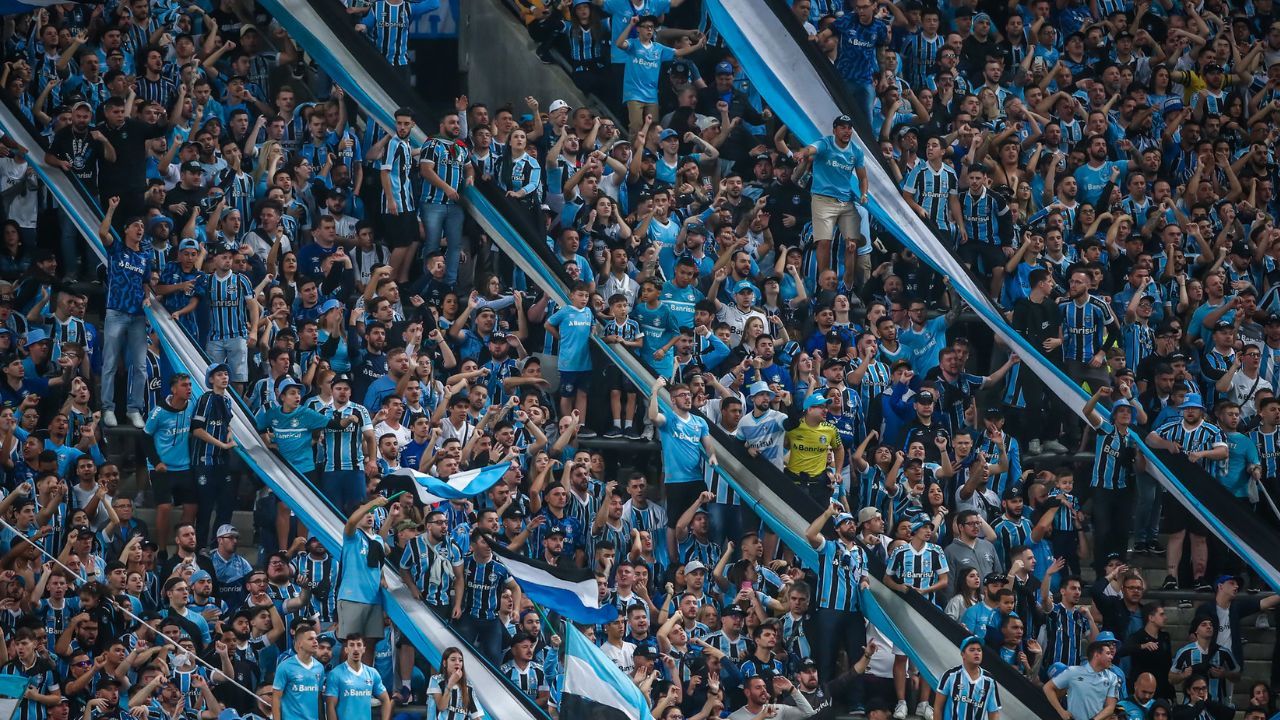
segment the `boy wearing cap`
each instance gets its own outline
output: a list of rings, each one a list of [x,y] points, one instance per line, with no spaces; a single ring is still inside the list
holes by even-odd
[[[227,392],[230,382],[230,370],[225,363],[213,362],[207,367],[205,381],[208,390],[197,399],[191,418],[191,468],[198,494],[197,523],[197,543],[204,545],[209,535],[211,514],[217,509],[216,526],[230,521],[232,499],[234,494],[228,467],[231,452],[237,445],[230,435],[230,425],[233,416],[230,397]]]
[[[255,416],[255,423],[264,443],[275,450],[301,474],[312,477],[315,470],[315,453],[313,449],[314,431],[323,429],[341,431],[359,422],[360,418],[353,414],[340,416],[323,414],[312,409],[300,407],[302,398],[302,385],[286,377],[276,388],[279,399],[279,404],[269,404],[260,409]]]
[[[155,289],[156,294],[162,298],[162,303],[179,324],[190,333],[193,338],[201,337],[195,311],[199,307],[201,298],[205,295],[207,275],[199,269],[203,265],[204,253],[199,242],[193,238],[185,238],[178,243],[177,260],[168,263],[161,272],[159,282]]]
[[[561,414],[565,416],[575,413],[584,419],[587,414],[587,399],[591,384],[592,366],[590,351],[590,339],[594,326],[594,313],[587,306],[591,291],[590,284],[581,282],[575,285],[570,295],[571,306],[558,309],[545,323],[546,332],[559,344],[560,396]],[[585,438],[595,437],[596,432],[583,426],[579,431],[579,436]]]
[[[225,363],[238,392],[242,392],[248,379],[248,338],[256,333],[257,323],[261,313],[253,288],[247,277],[232,270],[236,250],[226,245],[218,245],[213,248],[213,272],[209,277],[201,302],[209,308],[209,335],[205,346],[211,363]]]
[[[939,720],[978,720],[983,717],[987,720],[998,720],[1000,704],[998,689],[994,680],[981,666],[984,652],[982,642],[977,636],[969,635],[960,642],[962,664],[946,671],[939,681],[933,702],[933,717]]]

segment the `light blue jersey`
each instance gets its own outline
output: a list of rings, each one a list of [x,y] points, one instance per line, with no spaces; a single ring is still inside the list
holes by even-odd
[[[570,306],[562,308],[553,314],[546,322],[548,326],[556,328],[560,334],[559,370],[575,372],[591,371],[592,367],[590,352],[590,339],[594,322],[593,312],[588,308],[578,308]]]
[[[703,481],[703,461],[706,454],[700,440],[710,432],[706,420],[697,415],[690,414],[686,420],[672,412],[665,414],[666,423],[660,428],[663,467],[666,473],[666,483],[671,484]]]
[[[295,655],[281,662],[277,667],[274,677],[273,687],[281,696],[281,720],[319,720],[321,688],[324,680],[324,667],[319,661],[313,658],[306,665]]]
[[[864,157],[862,151],[850,141],[844,148],[839,147],[833,136],[826,136],[809,146],[815,150],[813,168],[812,193],[832,198],[845,203],[852,199],[853,187],[852,176],[856,168],[864,167]]]
[[[285,413],[279,405],[259,409],[254,419],[259,432],[271,431],[271,437],[278,451],[295,469],[304,474],[312,472],[315,468],[315,453],[313,447],[313,432],[328,427],[331,423],[331,418],[316,411],[303,407],[296,408],[292,413]]]
[[[367,604],[375,604],[378,600],[380,589],[381,567],[368,567],[368,556],[371,542],[382,542],[382,538],[371,539],[371,535],[358,528],[353,535],[344,535],[341,555],[342,581],[339,586],[337,599]]]
[[[337,698],[337,720],[368,720],[371,716],[373,698],[383,695],[386,691],[384,683],[378,672],[369,666],[361,665],[359,670],[354,670],[345,662],[327,674],[325,693],[325,698]]]
[[[152,440],[159,458],[169,471],[178,471],[190,469],[190,453],[189,438],[195,403],[189,399],[184,409],[179,410],[170,406],[167,401],[161,403],[153,409],[144,426],[144,431]]]
[[[626,64],[624,72],[623,93],[624,102],[638,102],[655,105],[658,101],[658,89],[662,64],[676,58],[675,49],[653,41],[647,46],[636,40],[630,40],[625,50],[618,51],[625,57]]]

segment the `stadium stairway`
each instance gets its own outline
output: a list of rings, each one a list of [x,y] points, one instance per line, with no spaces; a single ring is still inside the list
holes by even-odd
[[[449,624],[434,615],[424,604],[414,599],[395,568],[388,564],[383,567],[384,606],[399,631],[432,663],[438,663],[442,650],[453,645],[461,648],[482,706],[491,716],[519,720],[546,720],[547,715],[469,647]],[[232,433],[238,445],[237,451],[245,462],[336,556],[341,550],[344,518],[310,483],[265,447],[242,400],[233,394]],[[68,213],[99,258],[105,262],[106,254],[96,235],[101,215],[94,201],[69,174],[45,166],[38,152],[28,154],[28,160],[62,208]],[[195,381],[192,386],[197,396],[205,391],[202,383],[208,364],[207,357],[159,305],[147,307],[147,315],[174,369],[189,373]],[[0,104],[0,128],[31,151],[40,147],[30,128],[7,103]],[[244,522],[246,513],[232,516],[239,524]],[[252,521],[236,527],[252,529]]]

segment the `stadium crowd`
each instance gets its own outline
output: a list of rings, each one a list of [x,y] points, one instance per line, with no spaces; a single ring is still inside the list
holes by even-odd
[[[0,659],[29,682],[14,713],[19,720],[233,718],[362,720],[427,709],[428,720],[463,720],[483,711],[456,647],[431,668],[381,610],[378,567],[390,559],[416,596],[534,703],[555,715],[566,678],[557,621],[526,598],[492,547],[593,572],[616,621],[582,629],[649,697],[656,720],[862,717],[970,720],[1000,716],[999,688],[979,663],[993,655],[1031,682],[1063,718],[1276,718],[1279,674],[1247,675],[1245,645],[1280,597],[1247,592],[1263,584],[1150,475],[1135,440],[1186,456],[1273,528],[1280,470],[1280,206],[1273,143],[1280,129],[1280,11],[1271,1],[1067,0],[983,4],[793,0],[795,22],[844,83],[852,114],[831,119],[830,134],[806,146],[779,123],[696,0],[534,0],[519,7],[543,54],[558,52],[599,108],[527,97],[513,107],[463,98],[443,114],[405,107],[383,128],[344,93],[262,8],[244,0],[115,0],[58,5],[4,18],[4,98],[42,145],[0,144],[0,457],[5,493],[0,502]],[[901,186],[901,199],[948,242],[1013,327],[1091,396],[1082,422],[968,314],[952,286],[867,213],[867,164],[880,163]],[[871,577],[937,606],[970,632],[935,689],[862,611]],[[723,480],[712,426],[749,462],[769,463],[824,509],[803,534],[819,562],[807,567]],[[330,553],[236,454],[231,395],[243,397],[265,442],[346,516],[341,553]],[[460,195],[494,182],[573,284],[562,308],[466,219]],[[510,469],[487,493],[431,506],[385,490],[384,478],[404,468],[439,477],[505,463]],[[350,3],[349,18],[398,73],[410,74],[410,0]],[[173,371],[145,310],[166,309],[212,361],[205,378]],[[73,175],[103,210],[96,238],[86,238],[40,177],[58,169]],[[592,346],[592,334],[638,357],[658,380],[641,389]],[[1170,637],[1164,598],[1194,606],[1186,637]],[[1150,589],[1134,557],[1162,557],[1168,577]],[[253,547],[241,547],[237,520],[252,508]]]

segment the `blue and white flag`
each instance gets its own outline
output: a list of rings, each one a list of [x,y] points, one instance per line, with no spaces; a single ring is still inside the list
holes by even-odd
[[[94,1],[76,0],[0,0],[0,16],[4,16],[31,12],[40,8],[63,4],[70,2],[76,4],[103,4],[101,0]]]
[[[409,468],[402,468],[389,474],[388,478],[409,479],[421,502],[427,505],[433,505],[444,501],[465,499],[483,494],[500,481],[511,466],[510,461],[482,468],[455,473],[446,479],[437,478]]]
[[[575,622],[592,625],[600,625],[613,621],[618,615],[617,607],[608,603],[602,604],[599,594],[599,587],[593,571],[575,566],[559,567],[525,557],[504,547],[499,542],[489,542],[496,559],[504,565],[529,599]]]
[[[565,671],[562,697],[560,703],[560,717],[578,720],[653,720],[643,691],[574,626],[569,622],[565,628]]]

